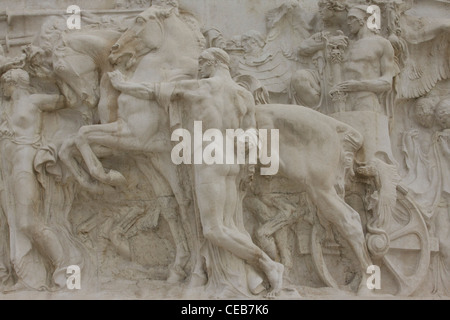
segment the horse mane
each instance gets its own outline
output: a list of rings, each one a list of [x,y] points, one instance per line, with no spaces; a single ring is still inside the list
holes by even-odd
[[[207,42],[205,37],[201,31],[201,27],[199,23],[199,20],[191,13],[182,9],[179,10],[179,15],[181,19],[191,30],[193,32],[195,36],[200,49],[200,51],[202,51],[206,48],[206,44]]]
[[[148,20],[149,17],[153,16],[157,18],[157,19],[164,20],[168,18],[173,14],[177,12],[178,12],[178,8],[174,7],[169,8],[160,6],[153,5],[138,15],[139,16],[143,17],[144,19]]]
[[[185,23],[187,27],[191,30],[195,36],[197,43],[201,52],[203,50],[206,48],[206,39],[201,31],[201,27],[199,23],[197,18],[191,13],[185,10],[175,7],[170,7],[170,8],[159,6],[152,6],[146,10],[139,15],[140,16],[147,20],[150,16],[154,16],[160,20],[164,20],[168,18],[174,14],[179,17],[181,21]]]
[[[109,51],[105,51],[105,48],[111,47],[114,42],[120,37],[121,33],[116,31],[105,29],[95,29],[91,30],[86,30],[85,32],[67,33],[63,33],[63,44],[78,53],[87,55],[96,60],[100,59],[104,59],[106,54],[109,54]],[[95,61],[98,63],[101,63],[105,61]]]

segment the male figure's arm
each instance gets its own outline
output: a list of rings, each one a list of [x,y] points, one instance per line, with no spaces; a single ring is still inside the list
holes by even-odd
[[[301,56],[311,56],[315,54],[317,52],[325,48],[325,43],[322,32],[320,32],[315,34],[309,38],[304,40],[300,45],[298,49],[298,54]]]
[[[108,74],[110,78],[112,86],[117,90],[123,93],[134,97],[139,99],[146,100],[152,100],[156,99],[155,94],[155,86],[152,84],[141,84],[129,82],[126,82],[123,75],[120,71],[109,72]]]
[[[382,46],[382,51],[379,63],[380,63],[380,77],[375,79],[361,80],[349,80],[335,86],[330,92],[330,94],[338,92],[372,92],[378,94],[388,91],[392,89],[393,81],[394,77],[398,74],[399,70],[395,62],[395,53],[393,48],[389,41],[383,39],[382,41],[375,43]]]
[[[163,90],[166,91],[171,92],[171,100],[181,99],[186,96],[190,96],[199,95],[200,83],[203,80],[185,80],[174,82],[150,83],[138,83],[126,82],[120,72],[116,71],[109,74],[113,86],[118,90],[125,94],[130,95],[139,99],[148,100],[154,100],[158,99],[162,87],[170,87],[172,90]]]
[[[394,50],[391,44],[387,40],[382,42],[383,47],[383,51],[382,55],[380,59],[380,63],[381,77],[377,79],[371,80],[362,80],[361,83],[363,91],[370,91],[379,94],[388,91],[392,89],[393,81],[394,77],[398,74],[398,69],[395,62],[395,55]]]

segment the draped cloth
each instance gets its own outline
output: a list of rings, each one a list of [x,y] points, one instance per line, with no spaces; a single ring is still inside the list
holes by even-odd
[[[407,186],[411,195],[421,208],[425,216],[431,223],[431,235],[439,240],[439,252],[432,255],[428,281],[432,286],[431,291],[436,294],[442,294],[448,296],[450,293],[450,184],[449,180],[450,174],[450,161],[448,155],[444,150],[445,146],[438,142],[438,133],[434,133],[430,141],[431,147],[429,152],[424,152],[409,131],[403,137],[403,151],[405,155],[407,166],[409,170],[407,176],[403,179],[403,184]],[[450,140],[446,140],[447,148],[450,149]]]
[[[3,180],[0,169],[0,200],[2,204],[0,207],[0,270],[0,291],[6,287],[12,285],[14,281],[11,263],[10,262],[9,234],[9,229],[6,216],[4,210],[4,205],[5,190],[3,186]]]
[[[257,271],[245,261],[239,258],[227,250],[214,245],[206,239],[202,248],[201,253],[205,260],[208,277],[208,281],[205,291],[210,296],[220,298],[229,298],[242,297],[251,298],[260,293],[264,290],[263,283],[263,279]],[[243,216],[243,201],[246,191],[239,187],[244,185],[248,182],[245,176],[247,171],[242,168],[240,173],[236,180],[236,184],[238,187],[238,199],[235,211],[224,214],[224,226],[242,234],[247,238],[249,242],[253,242],[250,235],[245,228]]]
[[[429,152],[425,152],[421,147],[415,136],[415,130],[404,133],[402,139],[402,152],[404,156],[406,166],[408,171],[406,175],[402,180],[402,184],[408,187],[410,193],[421,208],[424,214],[429,218],[431,218],[440,199],[440,181],[438,165],[437,163],[435,146],[433,146]]]
[[[55,275],[65,273],[68,266],[76,265],[80,267],[83,283],[88,284],[89,280],[86,276],[92,273],[89,271],[92,266],[89,256],[82,242],[75,236],[69,216],[77,189],[76,183],[71,182],[61,183],[63,172],[58,160],[58,154],[57,147],[51,144],[48,144],[39,148],[34,159],[34,166],[37,178],[43,190],[43,207],[46,226],[52,229],[57,235],[59,241],[64,249],[63,265],[59,266],[61,270],[55,270]]]
[[[266,52],[261,56],[256,58],[246,57],[239,62],[239,73],[245,75],[249,75],[258,79],[267,90],[274,93],[281,93],[286,92],[287,88],[289,87],[292,75],[291,66],[281,52],[271,53]]]
[[[9,155],[0,158],[0,166],[4,189],[1,198],[9,230],[9,250],[0,250],[3,255],[8,254],[14,268],[15,273],[22,284],[31,289],[38,290],[50,290],[52,285],[49,281],[51,277],[56,285],[55,289],[61,289],[65,284],[66,268],[71,265],[85,266],[82,254],[82,246],[73,235],[68,217],[75,194],[73,186],[61,185],[57,177],[61,177],[61,169],[56,165],[57,157],[56,147],[43,145],[42,139],[32,138],[33,139],[22,138],[18,139],[13,135],[4,135],[0,141],[0,148],[3,154]],[[32,188],[37,191],[37,197],[34,201],[34,212],[32,216],[26,215],[18,210],[17,204],[22,201],[17,195],[14,182],[24,179],[33,184]],[[64,250],[64,257],[57,257],[58,265],[52,266],[55,261],[51,261],[43,252],[48,248],[39,248],[43,241],[47,243],[56,239]],[[34,150],[34,157],[27,166],[19,169],[15,167],[14,156],[25,153],[31,156],[30,150]],[[37,235],[26,230],[27,226],[38,229]]]
[[[47,288],[47,278],[46,261],[39,253],[29,237],[20,226],[34,224],[38,218],[31,216],[24,216],[22,212],[18,212],[17,205],[22,200],[17,198],[14,189],[14,182],[24,178],[31,182],[35,177],[30,164],[30,168],[23,168],[18,172],[12,168],[15,166],[14,159],[14,154],[25,151],[30,148],[36,149],[37,141],[31,141],[27,146],[24,141],[16,142],[13,136],[3,136],[0,140],[0,148],[2,155],[9,155],[0,157],[0,165],[4,187],[2,199],[2,206],[4,210],[9,228],[9,248],[10,258],[15,272],[22,283],[29,288],[38,290]],[[38,209],[40,203],[36,204]],[[38,187],[37,180],[35,186]]]
[[[440,204],[442,198],[446,198],[450,193],[450,183],[448,178],[450,175],[450,162],[441,145],[437,141],[437,137],[438,133],[435,133],[432,138],[430,151],[426,153],[422,150],[412,133],[408,132],[403,135],[403,152],[408,170],[408,174],[403,178],[402,183],[409,188],[411,194],[415,200],[420,206],[427,218],[432,218],[437,208]]]
[[[439,253],[434,258],[432,268],[434,275],[434,291],[437,293],[442,293],[448,296],[450,293],[450,180],[450,159],[449,155],[450,147],[450,131],[446,130],[441,138],[447,140],[438,143],[437,132],[433,138],[433,143],[435,154],[437,159],[438,171],[439,187],[438,191],[440,196],[434,204],[435,211],[434,216],[435,235],[439,240]]]

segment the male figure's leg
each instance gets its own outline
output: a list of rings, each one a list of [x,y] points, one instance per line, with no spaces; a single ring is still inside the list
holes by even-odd
[[[222,165],[212,166],[198,165],[195,169],[196,191],[201,221],[205,238],[215,245],[224,248],[255,267],[261,269],[266,275],[275,295],[281,288],[282,282],[283,266],[271,260],[267,254],[254,244],[249,236],[235,230],[231,229],[224,225],[224,215],[229,214],[234,214],[238,198],[236,182],[236,177],[239,172],[239,165]]]

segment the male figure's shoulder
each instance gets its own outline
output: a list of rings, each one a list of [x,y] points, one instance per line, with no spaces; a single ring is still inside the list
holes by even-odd
[[[374,43],[380,46],[391,48],[393,48],[391,43],[389,40],[378,34],[374,34],[369,37],[363,38],[370,42]]]
[[[359,49],[357,50],[362,49],[367,52],[367,51],[371,51],[380,55],[389,54],[394,54],[394,49],[390,41],[387,39],[377,34],[372,35],[364,38],[357,41],[355,49],[357,48]]]

